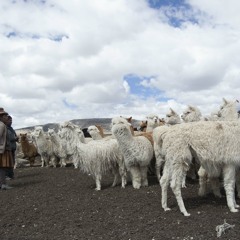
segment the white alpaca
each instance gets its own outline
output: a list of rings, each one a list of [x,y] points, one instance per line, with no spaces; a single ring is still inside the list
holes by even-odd
[[[68,149],[72,149],[73,153],[74,159],[77,159],[79,168],[84,172],[89,174],[95,179],[96,185],[96,190],[101,190],[101,184],[102,176],[108,173],[114,173],[114,180],[112,186],[116,186],[120,174],[122,182],[122,188],[124,188],[126,184],[126,172],[123,157],[119,149],[118,144],[116,139],[110,139],[107,141],[103,140],[93,141],[85,143],[85,138],[83,133],[81,129],[75,125],[68,123],[63,125],[61,131],[63,136],[67,136],[69,140],[68,143],[74,141],[75,147],[72,146]]]
[[[79,166],[79,163],[77,158],[73,154],[77,145],[80,140],[73,136],[73,132],[78,126],[73,124],[73,123],[68,121],[61,124],[59,129],[58,134],[61,140],[63,146],[65,146],[65,151],[69,159],[71,159],[73,165],[76,170]],[[85,138],[81,140],[85,142]],[[68,131],[65,130],[68,129]]]
[[[99,128],[97,126],[93,125],[92,125],[88,127],[88,132],[91,136],[93,140],[98,140],[103,139],[103,137],[101,133],[100,132]]]
[[[185,110],[181,116],[181,118],[182,118],[184,122],[194,122],[202,120],[202,115],[200,111],[197,107],[194,107],[189,105]]]
[[[165,161],[163,157],[162,159],[162,153],[161,155],[162,150],[158,143],[156,145],[158,136],[155,135],[153,130],[153,132],[154,152],[156,160],[155,166],[157,178],[160,183],[161,174],[160,173],[163,165]],[[170,112],[166,114],[165,123],[167,124],[164,126],[160,126],[165,128],[164,129],[168,130],[170,126],[177,124],[180,124],[181,122],[180,116],[171,108],[170,107]],[[160,127],[156,128],[159,129],[159,128]],[[182,184],[185,185],[185,183]],[[156,131],[155,132],[156,134]]]
[[[238,115],[237,108],[238,100],[230,101],[229,101],[224,98],[223,99],[223,103],[220,107],[214,118],[209,118],[213,121],[216,121],[216,119],[220,121],[235,121],[239,120]],[[209,177],[208,174],[205,169],[201,166],[198,172],[199,178],[199,182],[200,186],[199,191],[199,195],[202,196],[206,195],[207,191],[207,183],[210,182],[211,186],[212,189],[215,196],[221,197],[220,189],[220,185],[219,178],[217,177]],[[240,197],[240,173],[239,169],[237,169],[236,180],[237,191],[238,193],[238,197]]]
[[[41,165],[42,167],[46,166],[49,167],[49,161],[51,161],[52,165],[55,161],[55,156],[53,152],[53,147],[51,141],[49,141],[49,138],[48,140],[45,132],[44,132],[42,127],[40,126],[36,126],[32,134],[36,144],[39,155],[40,153],[42,163]]]
[[[237,119],[239,119],[239,116],[237,108],[237,104],[239,104],[239,100],[229,101],[224,98],[223,97],[223,102],[219,109],[211,113],[212,114],[208,117],[205,117],[205,120],[210,121],[234,121]]]
[[[181,123],[181,119],[179,115],[171,108],[170,107],[170,112],[166,114],[165,123],[168,125],[172,125],[179,124]]]
[[[129,123],[122,117],[112,118],[112,133],[116,138],[119,144],[120,149],[124,157],[124,161],[127,169],[131,173],[132,181],[133,188],[138,189],[142,186],[148,186],[148,182],[147,175],[148,167],[153,156],[153,148],[151,143],[146,137],[142,136],[133,136],[131,132]]]
[[[219,111],[218,112],[219,120],[224,121],[234,121],[238,119],[238,115],[237,106],[238,100],[232,101],[227,101],[224,97],[223,100],[223,104],[221,106]]]
[[[146,132],[152,132],[154,128],[158,127],[159,125],[159,121],[160,121],[158,116],[154,114],[151,114],[146,117],[147,121],[147,125]]]
[[[67,154],[65,150],[64,143],[59,136],[54,130],[55,129],[48,129],[48,134],[51,141],[52,142],[53,152],[56,157],[56,159],[55,160],[57,160],[57,157],[60,161],[60,165],[61,167],[65,167],[66,165]],[[53,163],[53,167],[57,167],[57,162],[55,161]]]
[[[181,189],[182,183],[193,157],[193,155],[196,156],[200,163],[204,168],[210,177],[218,177],[222,172],[224,181],[224,187],[226,192],[227,202],[229,208],[231,212],[237,212],[238,205],[236,204],[234,191],[235,187],[235,170],[240,164],[240,137],[240,121],[234,121],[228,122],[224,121],[220,122],[216,121],[201,121],[199,122],[185,123],[174,126],[166,131],[166,128],[158,128],[154,129],[158,145],[161,145],[162,151],[162,156],[165,160],[165,165],[160,183],[162,190],[162,206],[165,211],[170,210],[167,205],[167,191],[169,184],[169,182],[177,200],[180,210],[186,217],[190,214],[186,211],[181,194]]]

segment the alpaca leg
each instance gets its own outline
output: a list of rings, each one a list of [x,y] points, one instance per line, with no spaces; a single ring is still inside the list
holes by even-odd
[[[41,157],[41,167],[44,167],[45,161],[44,157],[42,155]]]
[[[140,167],[141,177],[141,186],[146,187],[148,186],[148,178],[147,177],[148,167]]]
[[[164,162],[164,160],[160,155],[159,153],[158,156],[156,158],[156,164],[155,169],[156,167],[156,172],[157,178],[160,184],[161,173],[161,169]]]
[[[52,156],[51,159],[51,163],[54,168],[58,167],[57,166],[57,159],[56,158]]]
[[[185,217],[190,216],[190,215],[187,211],[184,204],[182,197],[181,188],[182,184],[182,180],[183,179],[179,178],[176,180],[176,184],[172,185],[171,186],[173,192],[177,200],[177,202],[181,212],[182,212]]]
[[[125,164],[123,164],[119,166],[119,173],[121,177],[121,187],[124,188],[125,188],[125,187],[127,183],[127,174],[126,169],[124,165]]]
[[[130,171],[132,179],[132,182],[133,188],[138,189],[140,188],[141,184],[141,175],[139,167],[132,166],[131,168],[130,166]]]
[[[181,169],[178,169],[176,173],[173,173],[173,177],[174,176],[171,182],[171,187],[174,194],[177,200],[177,202],[181,212],[185,215],[183,216],[190,216],[186,209],[182,198],[181,189],[182,184],[183,180],[184,172],[178,171]]]
[[[207,192],[207,173],[203,167],[201,166],[198,172],[199,178],[199,188],[198,195],[201,196],[205,196]]]
[[[211,187],[215,196],[221,198],[222,196],[220,190],[220,184],[219,177],[215,177],[213,178],[211,177],[210,179]]]
[[[49,156],[44,156],[45,166],[48,167],[49,167]]]
[[[195,166],[193,161],[193,164],[190,165],[190,168],[188,172],[187,173],[187,177],[193,180],[196,180],[197,178],[195,170]]]
[[[95,190],[99,191],[100,189],[101,191],[101,180],[102,176],[99,174],[98,174],[95,176],[96,186]]]
[[[112,171],[114,176],[114,180],[112,186],[113,187],[115,187],[117,185],[119,178],[119,173],[116,169],[112,169],[114,170]]]
[[[224,188],[226,192],[227,204],[231,212],[238,212],[238,209],[235,208],[240,206],[236,205],[235,196],[235,167],[230,165],[231,166],[224,166],[223,170],[224,184]]]
[[[66,165],[66,159],[65,158],[61,158],[60,161],[60,166],[62,167],[66,167],[67,163]]]
[[[162,192],[162,197],[161,201],[162,207],[164,210],[164,211],[168,211],[171,210],[171,209],[167,207],[167,193],[170,180],[170,175],[169,177],[170,172],[168,170],[166,166],[163,171],[163,175],[160,180],[160,184]]]
[[[79,168],[79,161],[77,159],[73,159],[73,164],[75,169]]]

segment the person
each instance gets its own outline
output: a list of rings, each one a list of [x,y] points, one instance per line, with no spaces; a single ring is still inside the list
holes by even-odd
[[[8,113],[3,110],[5,109],[1,108],[0,109],[0,189],[5,190],[11,189],[13,187],[8,186],[6,183],[6,174],[7,168],[12,167],[13,167],[13,159],[10,144],[7,128],[6,123],[7,125],[8,117]]]
[[[14,166],[15,164],[15,153],[17,145],[16,142],[18,141],[18,137],[15,131],[12,127],[12,118],[9,114],[8,116],[8,119],[6,124],[9,138],[11,151],[12,152],[13,162]],[[9,179],[14,179],[14,169],[13,167],[9,167],[7,170],[6,174],[6,178]]]

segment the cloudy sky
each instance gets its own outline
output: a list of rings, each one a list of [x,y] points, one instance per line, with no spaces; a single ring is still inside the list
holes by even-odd
[[[240,8],[240,0],[234,0],[99,0],[0,0],[0,107],[4,107],[13,117],[13,127],[18,128],[74,119],[115,117],[120,115],[131,116],[136,119],[144,120],[148,114],[154,113],[164,118],[170,107],[180,114],[189,105],[198,106],[203,115],[208,115],[221,105],[223,97],[229,100],[240,99],[240,20],[239,16]]]

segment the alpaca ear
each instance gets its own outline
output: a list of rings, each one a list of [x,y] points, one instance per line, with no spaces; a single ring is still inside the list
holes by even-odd
[[[132,115],[131,117],[127,118],[127,120],[130,124],[132,120]]]
[[[171,107],[170,110],[172,114],[176,114],[176,113]]]
[[[225,105],[229,102],[224,98],[223,97],[223,101]]]

